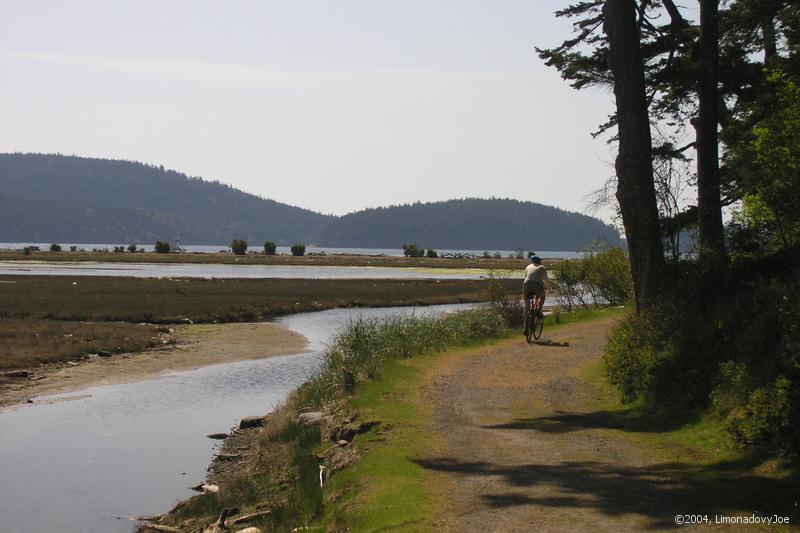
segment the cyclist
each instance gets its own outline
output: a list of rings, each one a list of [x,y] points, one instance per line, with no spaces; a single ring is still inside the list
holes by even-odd
[[[524,305],[523,322],[527,328],[529,312],[534,312],[541,313],[545,299],[545,283],[549,282],[546,269],[542,264],[541,258],[533,254],[530,259],[532,263],[525,268],[525,279],[523,283],[523,291]]]

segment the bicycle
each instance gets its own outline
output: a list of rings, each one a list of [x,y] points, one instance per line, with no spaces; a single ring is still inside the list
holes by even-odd
[[[530,345],[533,341],[530,339],[538,340],[541,336],[543,329],[544,317],[540,310],[531,309],[528,313],[527,320],[524,331],[526,339]]]

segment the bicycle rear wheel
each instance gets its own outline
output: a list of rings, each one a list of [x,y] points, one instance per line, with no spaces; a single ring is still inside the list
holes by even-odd
[[[534,322],[531,329],[531,333],[536,341],[542,336],[544,317],[536,313],[536,317],[534,318]]]

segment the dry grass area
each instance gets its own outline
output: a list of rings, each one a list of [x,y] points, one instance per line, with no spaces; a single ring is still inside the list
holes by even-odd
[[[196,322],[229,322],[256,321],[275,316],[340,307],[368,307],[476,302],[485,300],[486,281],[476,280],[356,280],[292,279],[180,279],[105,277],[33,276],[0,276],[0,317],[50,319],[80,321],[109,321],[171,323],[189,320]],[[519,280],[507,280],[509,290],[518,291]]]
[[[160,344],[159,332],[157,326],[149,325],[110,323],[72,322],[38,319],[0,319],[0,370],[5,370],[28,367],[44,363],[64,362],[102,351],[115,353],[140,351]]]
[[[206,263],[253,265],[270,265],[285,266],[289,265],[310,266],[353,266],[447,268],[456,269],[475,268],[501,270],[506,269],[523,269],[528,263],[527,259],[503,258],[499,259],[478,257],[473,259],[435,258],[417,258],[390,256],[350,255],[337,254],[296,256],[286,255],[266,255],[262,253],[251,253],[241,256],[228,253],[177,253],[161,254],[155,253],[73,252],[65,251],[59,252],[39,251],[26,255],[20,250],[0,250],[0,261],[13,261],[18,260],[79,262],[83,261],[102,262],[171,263],[186,263],[191,264]]]

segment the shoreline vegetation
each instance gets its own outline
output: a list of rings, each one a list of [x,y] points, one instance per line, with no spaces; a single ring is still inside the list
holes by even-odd
[[[398,442],[398,434],[408,437],[419,415],[403,395],[415,380],[408,366],[420,358],[424,363],[448,350],[488,344],[510,337],[513,333],[497,311],[489,307],[437,317],[398,317],[351,321],[337,336],[323,355],[323,364],[318,373],[292,393],[285,403],[254,427],[233,430],[210,466],[208,480],[200,489],[203,493],[180,503],[169,512],[140,525],[139,532],[166,531],[163,526],[180,531],[199,531],[225,516],[223,523],[257,527],[265,531],[291,531],[301,527],[337,531],[349,529],[342,516],[353,516],[348,508],[358,500],[357,492],[377,489],[361,485],[374,475],[393,485],[408,483],[408,473],[393,471],[397,464],[370,465],[372,451],[378,449],[377,455],[406,454],[414,442]],[[621,315],[620,308],[553,313],[545,319],[547,326]],[[402,490],[401,498],[409,498],[407,512],[417,513],[430,504],[423,494]],[[350,467],[357,464],[361,472],[354,474]]]
[[[258,527],[265,531],[287,531],[313,525],[321,518],[326,505],[323,487],[335,472],[353,464],[363,455],[363,450],[350,445],[358,434],[379,434],[388,428],[380,420],[362,420],[350,404],[349,378],[357,391],[365,381],[377,380],[391,362],[432,352],[438,352],[453,346],[484,342],[505,335],[506,329],[500,316],[488,309],[456,313],[440,318],[422,316],[352,321],[338,334],[324,354],[322,367],[317,374],[291,394],[285,403],[264,418],[263,427],[243,428],[229,435],[209,470],[209,477],[202,494],[180,503],[168,513],[140,526],[139,532],[164,531],[162,526],[173,527],[177,531],[202,531],[214,521],[252,516],[241,525]],[[240,448],[234,459],[230,460],[229,455]]]
[[[179,253],[88,251],[34,251],[26,254],[21,250],[0,250],[0,261],[84,262],[137,263],[256,265],[277,266],[317,266],[419,268],[504,270],[522,270],[530,262],[525,258],[499,258],[489,257],[461,258],[426,257],[408,257],[377,255],[362,255],[318,254],[297,256],[291,255],[267,255],[262,252],[239,255],[231,253]],[[560,262],[560,259],[543,258],[546,266]]]

